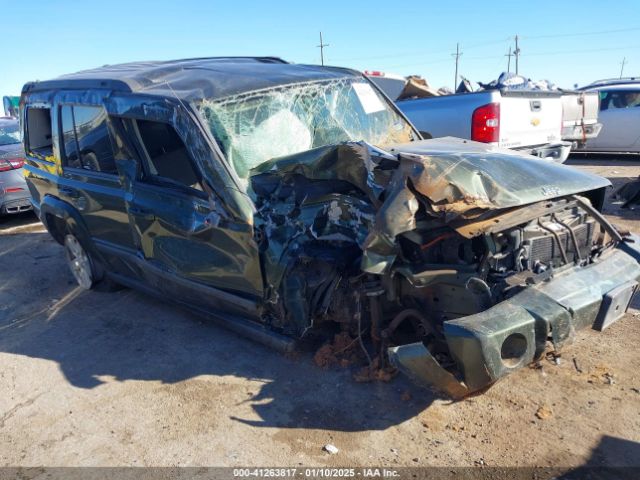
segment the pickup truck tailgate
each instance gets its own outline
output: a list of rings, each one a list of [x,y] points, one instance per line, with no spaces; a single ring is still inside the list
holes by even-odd
[[[585,124],[593,124],[597,122],[599,110],[599,99],[598,92],[571,92],[565,91],[562,96],[563,114],[563,121],[565,126],[576,124],[581,124],[583,120]]]
[[[546,92],[507,90],[502,90],[500,106],[500,137],[499,146],[510,148],[525,146],[531,146],[555,143],[561,141],[562,119],[562,101],[560,92]]]

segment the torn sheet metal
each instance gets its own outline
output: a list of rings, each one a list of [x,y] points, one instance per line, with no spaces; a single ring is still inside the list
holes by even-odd
[[[428,216],[440,219],[445,223],[457,221],[464,223],[491,211],[509,209],[551,198],[609,186],[608,180],[558,164],[487,147],[483,144],[448,138],[392,146],[386,151],[362,142],[349,142],[317,148],[266,162],[251,171],[251,187],[258,210],[256,225],[261,225],[270,240],[264,272],[277,285],[283,273],[283,255],[290,246],[325,235],[334,235],[340,230],[340,239],[358,244],[362,251],[361,270],[375,274],[387,274],[399,252],[397,236],[416,228],[417,213],[421,208]],[[341,191],[346,193],[333,193],[327,207],[315,194]],[[289,215],[277,213],[284,204],[291,207]],[[279,227],[276,237],[272,233],[275,225]],[[323,232],[317,232],[320,221]],[[326,181],[330,186],[320,187]]]
[[[427,197],[434,206],[434,210],[443,213],[450,213],[449,218],[458,215],[471,219],[481,211],[489,209],[502,209],[520,206],[551,198],[592,190],[611,185],[606,179],[566,166],[499,148],[488,148],[483,144],[450,137],[436,139],[389,147],[389,152],[411,159],[414,163],[414,170],[410,174],[416,190]]]
[[[460,381],[450,372],[442,367],[428,350],[421,342],[392,347],[388,349],[389,359],[394,366],[418,383],[424,386],[437,388],[456,400],[463,398],[471,393],[464,383]]]

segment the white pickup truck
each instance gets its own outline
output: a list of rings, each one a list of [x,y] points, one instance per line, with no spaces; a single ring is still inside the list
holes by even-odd
[[[496,89],[475,92],[396,101],[396,105],[427,138],[451,136],[472,140],[521,151],[562,163],[568,156],[573,142],[562,140],[563,118],[563,108],[562,91],[548,91],[505,89]]]

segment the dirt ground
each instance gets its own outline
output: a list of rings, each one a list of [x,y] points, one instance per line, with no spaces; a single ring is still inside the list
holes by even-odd
[[[544,360],[540,369],[525,368],[502,381],[481,395],[454,403],[399,377],[388,383],[353,383],[350,369],[321,369],[313,364],[311,353],[289,359],[180,309],[131,290],[108,293],[79,291],[65,265],[62,247],[54,242],[31,215],[0,221],[0,466],[313,466],[328,465],[359,466],[519,466],[640,465],[640,312],[635,309],[605,332],[580,331],[575,343],[565,348],[558,364]],[[606,176],[616,185],[640,175],[640,162],[612,158],[569,161],[578,168]],[[612,222],[640,233],[640,211],[622,210],[609,202],[606,212]],[[340,450],[333,456],[322,450],[329,442]]]

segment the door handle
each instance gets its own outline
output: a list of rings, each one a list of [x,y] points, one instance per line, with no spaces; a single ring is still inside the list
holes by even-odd
[[[134,216],[147,220],[154,220],[155,216],[152,211],[144,209],[137,207],[130,207],[129,209],[129,213]]]
[[[79,198],[81,193],[77,190],[73,188],[69,187],[60,187],[59,190],[60,193],[72,198]]]

